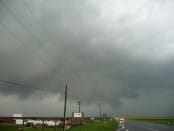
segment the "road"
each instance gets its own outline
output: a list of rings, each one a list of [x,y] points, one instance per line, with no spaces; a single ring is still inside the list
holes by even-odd
[[[174,126],[169,126],[157,124],[145,122],[133,121],[128,120],[130,121],[125,121],[125,125],[124,123],[125,128],[123,128],[116,131],[174,131]]]

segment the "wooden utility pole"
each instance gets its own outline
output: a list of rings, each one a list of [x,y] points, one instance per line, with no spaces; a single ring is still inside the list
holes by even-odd
[[[100,120],[101,122],[101,104],[99,104],[99,108]]]
[[[80,114],[80,101],[78,101],[79,110],[78,111]],[[78,118],[78,124],[81,124],[81,118]]]
[[[56,126],[57,121],[55,119],[55,124],[54,131],[58,130],[57,129],[57,124]]]
[[[80,112],[80,101],[78,101],[79,109],[79,114]]]
[[[66,109],[67,97],[67,86],[66,84],[65,91],[65,96],[64,109],[64,116],[63,127],[63,131],[65,131],[65,127],[66,117]]]
[[[23,120],[22,125],[22,131],[24,131],[24,119],[21,120]]]
[[[42,120],[42,131],[44,131],[44,120]]]

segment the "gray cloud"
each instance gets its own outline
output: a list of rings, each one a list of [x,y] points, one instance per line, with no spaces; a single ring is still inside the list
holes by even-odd
[[[19,96],[18,102],[24,98],[30,100],[34,93],[38,98],[43,97],[47,94],[58,95],[63,96],[65,84],[67,83],[69,87],[69,99],[73,101],[80,99],[86,105],[91,105],[95,103],[103,103],[107,105],[110,112],[115,113],[115,109],[125,107],[126,102],[128,106],[131,99],[134,106],[136,100],[148,102],[149,100],[142,96],[142,92],[151,94],[151,100],[162,99],[172,101],[174,95],[169,92],[174,92],[173,85],[174,67],[173,58],[173,52],[174,48],[173,43],[174,20],[173,11],[174,2],[169,0],[165,1],[150,1],[146,0],[140,1],[135,0],[131,1],[125,0],[126,1],[119,0],[117,1],[111,0],[107,2],[103,1],[81,1],[77,0],[73,1],[60,1],[26,0],[22,2],[18,0],[10,1],[0,0],[0,36],[1,40],[0,45],[0,79],[20,83],[26,86],[21,87],[2,83],[0,85],[1,94],[5,97],[8,95],[15,95]],[[173,105],[170,101],[168,106],[166,103],[164,109],[169,111],[158,111],[157,116],[161,113],[165,115],[173,115]],[[131,114],[129,108],[124,114]],[[42,89],[43,93],[34,88],[36,88]],[[167,95],[161,95],[165,90]],[[155,106],[152,101],[149,106]],[[64,97],[59,97],[60,101]],[[149,113],[142,112],[146,115]]]

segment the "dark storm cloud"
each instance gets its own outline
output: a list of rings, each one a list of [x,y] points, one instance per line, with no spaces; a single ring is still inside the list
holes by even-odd
[[[169,0],[165,1],[152,1],[144,0],[140,2],[135,0],[131,1],[111,0],[107,2],[103,1],[82,1],[78,0],[72,1],[58,1],[28,0],[22,1],[18,0],[8,1],[0,1],[0,55],[1,64],[0,65],[0,79],[6,81],[20,83],[25,86],[12,85],[3,83],[0,84],[1,93],[5,96],[15,94],[23,98],[27,98],[36,91],[41,89],[53,95],[59,93],[62,95],[66,82],[69,86],[69,99],[74,100],[80,99],[87,104],[103,102],[115,107],[122,104],[121,99],[139,99],[141,91],[147,89],[157,94],[166,90],[169,92],[174,92],[173,86],[174,84],[173,80],[174,74],[173,52],[174,48],[173,43],[174,22],[173,11],[174,2]],[[165,98],[174,98],[171,94]],[[173,114],[171,110],[168,114]]]

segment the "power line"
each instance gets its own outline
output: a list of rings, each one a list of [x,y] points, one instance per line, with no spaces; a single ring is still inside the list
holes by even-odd
[[[39,25],[44,33],[46,34],[50,42],[54,43],[51,38],[49,33],[45,28],[38,18],[33,12],[29,6],[28,5],[26,1],[24,0],[24,3],[26,7],[30,13]]]
[[[27,85],[16,82],[5,80],[0,79],[0,84],[5,84],[5,88],[9,86],[7,85],[14,85],[16,89],[17,88],[26,89],[28,90],[33,89],[41,91],[47,91],[46,88],[42,88],[33,86],[31,85]],[[56,88],[53,88],[50,90],[56,92],[57,91]],[[0,88],[2,88],[1,85]]]
[[[16,34],[9,29],[3,22],[0,22],[1,25],[12,35],[15,40],[16,38],[16,42],[17,41],[20,43],[24,44],[24,42],[19,39]]]
[[[43,92],[43,89],[38,87],[28,86],[27,86],[23,84],[10,81],[0,79],[0,83],[6,84],[9,85],[14,85],[18,88],[29,89],[33,89],[42,90]],[[31,88],[28,88],[29,87]]]
[[[30,35],[34,38],[36,38],[34,39],[40,43],[40,39],[39,41],[33,34],[32,31],[27,28],[29,27],[26,27],[26,26],[16,14],[14,13],[13,12],[6,4],[3,0],[1,1],[3,5],[14,18],[21,24]]]
[[[2,80],[0,80],[0,82],[12,85],[20,86],[24,86],[22,84],[10,81]]]
[[[12,30],[7,27],[9,26],[6,26],[6,23],[5,25],[3,21],[0,21],[0,23],[5,30],[6,28],[6,32],[7,30],[12,37],[13,35],[14,40],[15,38],[17,42],[18,41],[20,43],[24,43],[17,37],[19,36],[15,35],[17,34],[12,31],[10,31]]]

